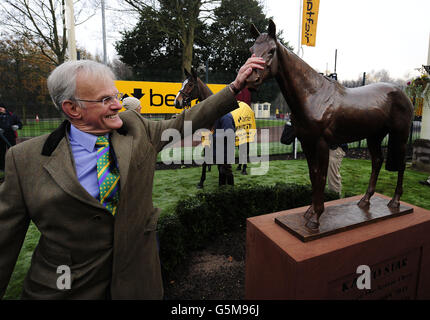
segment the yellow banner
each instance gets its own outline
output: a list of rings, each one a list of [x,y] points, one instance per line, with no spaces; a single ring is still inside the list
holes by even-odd
[[[319,8],[319,4],[320,0],[303,0],[303,6],[302,29],[302,34],[301,41],[302,45],[311,46],[315,46],[316,39],[317,25],[318,16]]]
[[[239,107],[231,112],[235,123],[236,135],[236,140],[235,145],[238,146],[244,143],[249,142],[253,142],[255,137],[256,130],[256,125],[255,116],[253,110],[246,103],[238,101]]]
[[[420,97],[418,97],[416,98],[415,111],[415,116],[422,116],[423,106],[424,102],[424,98]]]
[[[135,97],[140,100],[142,108],[141,109],[141,113],[146,114],[176,114],[181,112],[184,110],[175,108],[174,104],[175,98],[178,92],[182,87],[182,83],[162,82],[132,81],[121,81],[117,80],[115,84],[119,92],[123,93],[125,97],[130,96]],[[214,94],[223,89],[227,85],[221,84],[207,84]],[[192,101],[191,106],[193,106],[197,103],[197,99]]]

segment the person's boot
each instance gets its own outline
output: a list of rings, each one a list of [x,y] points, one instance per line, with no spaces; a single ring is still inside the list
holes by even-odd
[[[239,171],[241,170],[242,166],[242,164],[239,164],[236,170]]]

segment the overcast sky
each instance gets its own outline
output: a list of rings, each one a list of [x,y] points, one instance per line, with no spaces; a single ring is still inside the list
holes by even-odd
[[[316,43],[315,47],[303,46],[303,59],[319,72],[334,71],[335,50],[337,49],[337,71],[339,80],[355,80],[362,76],[363,72],[369,73],[373,70],[386,69],[392,78],[402,78],[406,79],[418,74],[415,69],[427,64],[430,30],[430,0],[320,0],[320,9],[318,19]],[[299,12],[300,0],[264,0],[266,16],[273,16],[277,29],[284,31],[284,39],[290,42],[297,52],[299,32]],[[76,39],[79,44],[85,47],[94,54],[103,54],[101,35],[101,13],[83,25],[76,28]],[[122,18],[120,13],[107,10],[108,59],[112,59],[115,54],[113,43],[120,38],[118,31],[124,28],[130,29],[133,25],[133,21]],[[105,0],[108,7],[114,0]]]
[[[361,76],[363,72],[370,72],[374,70],[386,69],[393,78],[407,78],[411,72],[427,63],[430,29],[430,0],[320,0],[320,6],[317,29],[316,46],[312,47],[303,46],[304,53],[302,58],[314,68],[321,72],[325,72],[328,65],[329,72],[334,70],[335,51],[337,48],[337,72],[340,80],[355,79]],[[284,36],[294,47],[296,52],[298,45],[300,0],[266,0],[267,16],[273,16],[277,29],[284,29]]]

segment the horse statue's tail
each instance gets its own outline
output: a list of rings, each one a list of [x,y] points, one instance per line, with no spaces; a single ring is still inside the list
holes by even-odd
[[[405,162],[406,164],[405,158],[406,144],[403,139],[401,139],[397,134],[389,133],[389,138],[388,143],[386,163],[385,167],[387,171],[405,171]]]
[[[414,108],[411,101],[401,89],[398,88],[394,93],[392,93],[393,105],[392,111],[396,113],[392,117],[391,122],[392,126],[389,131],[389,138],[388,143],[386,164],[385,168],[389,171],[404,171],[406,162],[406,149],[412,123]]]

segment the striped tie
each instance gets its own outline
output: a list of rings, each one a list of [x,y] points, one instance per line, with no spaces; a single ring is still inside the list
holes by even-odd
[[[96,143],[97,151],[97,167],[98,181],[100,193],[99,197],[100,203],[104,205],[114,216],[116,212],[119,199],[119,180],[120,178],[119,171],[115,165],[113,158],[110,154],[109,150],[110,148],[109,142],[107,138],[103,136],[99,136]]]

